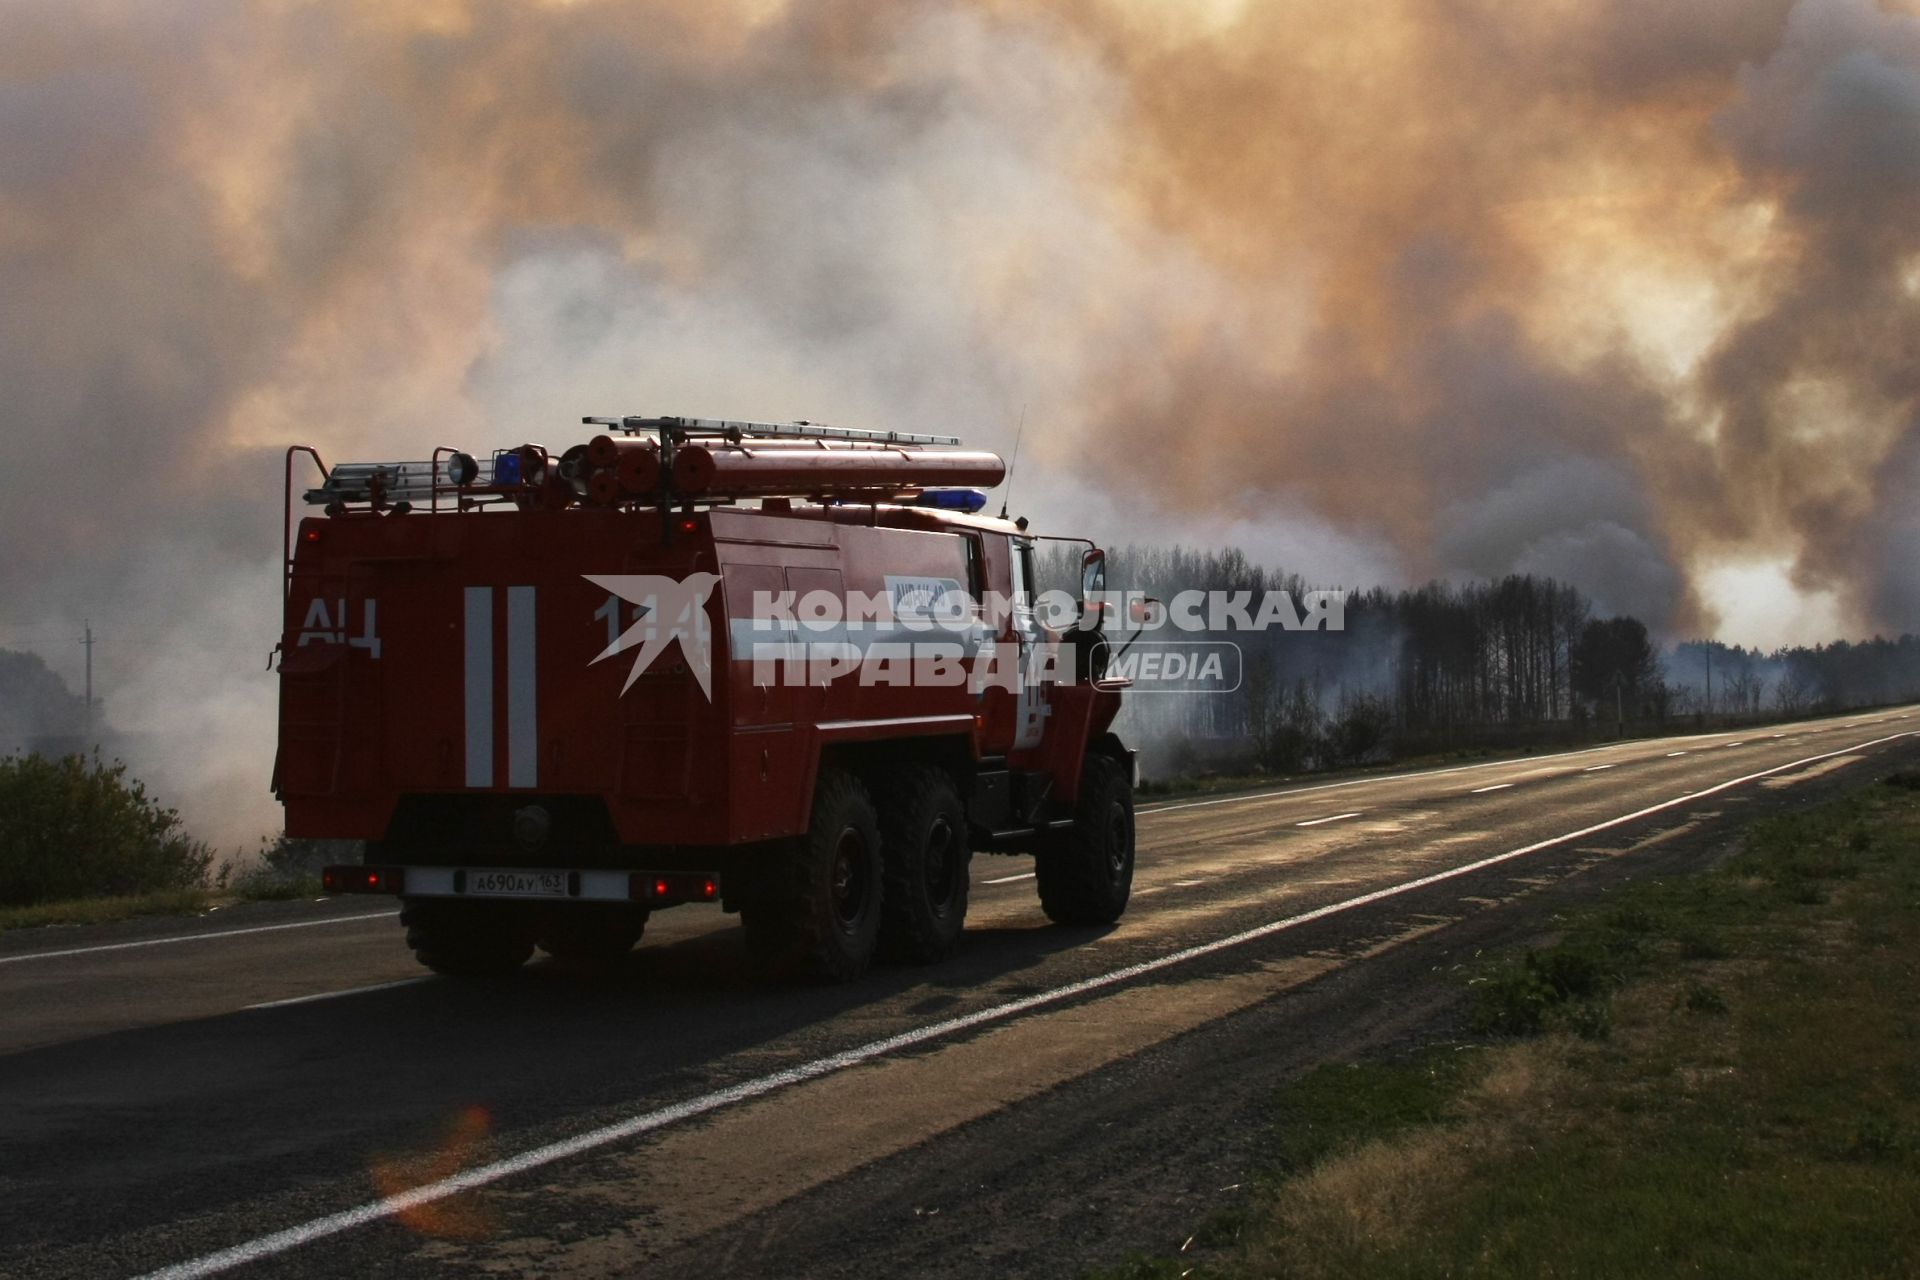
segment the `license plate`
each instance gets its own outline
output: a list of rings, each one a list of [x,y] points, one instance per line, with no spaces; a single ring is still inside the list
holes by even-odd
[[[568,878],[565,872],[541,872],[482,870],[471,870],[466,873],[466,891],[469,895],[555,897],[568,897]]]

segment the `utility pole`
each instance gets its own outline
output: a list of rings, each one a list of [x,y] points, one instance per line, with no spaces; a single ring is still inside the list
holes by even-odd
[[[83,642],[85,650],[85,694],[84,701],[88,730],[92,728],[94,702],[93,693],[93,651],[95,639],[91,629],[90,620],[86,620]]]

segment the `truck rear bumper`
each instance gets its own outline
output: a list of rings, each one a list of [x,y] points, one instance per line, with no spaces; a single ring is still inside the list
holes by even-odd
[[[654,908],[693,902],[720,900],[721,882],[718,872],[656,872],[643,870],[362,865],[339,865],[323,868],[322,885],[327,893],[554,903],[577,902],[627,902]]]

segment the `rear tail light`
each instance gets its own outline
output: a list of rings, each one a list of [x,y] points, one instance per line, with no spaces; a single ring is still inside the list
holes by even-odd
[[[629,899],[660,905],[672,905],[685,902],[716,901],[720,894],[719,876],[703,873],[641,873],[632,873],[629,880]]]
[[[397,894],[404,892],[405,869],[401,867],[369,866],[349,866],[326,866],[321,874],[322,889],[329,893]]]

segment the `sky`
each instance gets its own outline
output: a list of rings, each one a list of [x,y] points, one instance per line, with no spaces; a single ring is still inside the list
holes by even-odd
[[[99,633],[97,681],[115,723],[157,745],[150,769],[225,838],[275,824],[262,761],[271,760],[282,449],[303,440],[334,461],[420,457],[434,445],[573,444],[581,414],[677,413],[953,431],[978,448],[1020,449],[1013,504],[1044,526],[1112,541],[1228,542],[1313,582],[1373,585],[1533,571],[1564,579],[1671,638],[1706,634],[1761,647],[1920,629],[1920,7],[1905,0],[1376,0],[895,0],[572,0],[0,0],[0,441],[0,646],[35,648],[77,683],[83,621]]]

